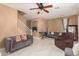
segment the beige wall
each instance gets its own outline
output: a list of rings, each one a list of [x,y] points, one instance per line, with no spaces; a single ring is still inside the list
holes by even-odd
[[[62,22],[62,18],[57,18],[59,19],[53,19],[49,21],[48,22],[48,31],[51,32],[63,32],[64,31]]]
[[[39,32],[46,31],[47,21],[43,19],[39,19],[38,22],[38,30]]]
[[[46,20],[42,18],[39,18],[34,20],[38,22],[36,23],[35,23],[32,21],[33,22],[32,25],[33,26],[37,26],[39,32],[43,31],[47,31],[47,27],[48,29],[48,31],[51,32],[63,32],[64,30],[62,22],[62,18],[58,18],[50,20]]]
[[[48,31],[59,32],[63,32],[64,30],[63,26],[62,21],[63,18],[55,18],[57,19],[53,19],[49,21],[48,22]],[[78,25],[78,16],[77,15],[73,15],[73,16],[66,17],[69,18],[69,25]]]
[[[72,15],[74,16],[70,16],[69,19],[69,25],[78,25],[78,15]]]
[[[32,20],[31,23],[32,28],[33,27],[37,27],[38,25],[38,21],[36,20]]]
[[[26,25],[30,30],[31,28],[31,20],[26,20]]]
[[[20,34],[26,33],[27,29],[26,31],[26,19],[20,15],[18,14],[17,10],[14,9],[3,5],[0,5],[0,48],[3,47],[4,43],[4,40],[2,40],[6,37],[18,35],[22,35]],[[28,32],[29,32],[29,31],[28,30]]]
[[[32,26],[37,26],[39,32],[42,31],[46,31],[48,26],[48,31],[51,32],[63,32],[64,31],[63,20],[62,22],[63,18],[62,16],[62,18],[58,18],[49,20],[46,20],[42,18],[40,18],[34,19],[38,22],[36,23],[34,23],[33,21]],[[73,15],[73,16],[66,17],[69,18],[69,25],[77,25],[78,23],[78,16],[77,15]]]
[[[32,21],[32,27],[35,26],[37,27],[38,31],[39,32],[46,31],[47,24],[47,20],[46,20],[42,18],[38,18]]]
[[[11,8],[1,5],[0,6],[0,48],[3,47],[4,42],[3,44],[3,38],[10,36],[16,35],[17,33],[17,10]]]

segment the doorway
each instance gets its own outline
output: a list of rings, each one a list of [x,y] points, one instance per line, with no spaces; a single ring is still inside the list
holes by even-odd
[[[78,41],[78,26],[76,25],[68,25],[68,32],[70,32],[74,33],[74,41]]]

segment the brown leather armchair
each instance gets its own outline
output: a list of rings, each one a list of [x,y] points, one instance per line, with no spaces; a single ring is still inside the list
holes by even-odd
[[[61,33],[63,34],[56,37],[55,38],[55,45],[59,48],[63,50],[67,47],[72,48],[73,46],[74,37],[73,33],[67,32],[69,33]]]

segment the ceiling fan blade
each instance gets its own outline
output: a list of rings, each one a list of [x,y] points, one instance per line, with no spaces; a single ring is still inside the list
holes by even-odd
[[[43,3],[36,3],[38,7],[43,7]]]
[[[49,13],[49,11],[44,9],[43,10],[47,13]]]
[[[49,6],[44,6],[44,8],[49,8],[54,6],[52,5],[47,5]]]
[[[39,8],[40,4],[41,3],[36,3]]]
[[[33,10],[38,9],[40,8],[32,8],[29,10]]]

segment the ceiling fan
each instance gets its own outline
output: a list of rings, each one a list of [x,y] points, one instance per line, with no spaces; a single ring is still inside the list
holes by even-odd
[[[35,4],[39,7],[37,8],[32,8],[29,10],[33,10],[40,9],[41,12],[42,10],[46,12],[47,13],[49,13],[49,11],[44,8],[50,8],[54,6],[52,5],[50,5],[44,6],[43,3],[37,3]],[[38,14],[40,14],[39,10],[37,13]]]

